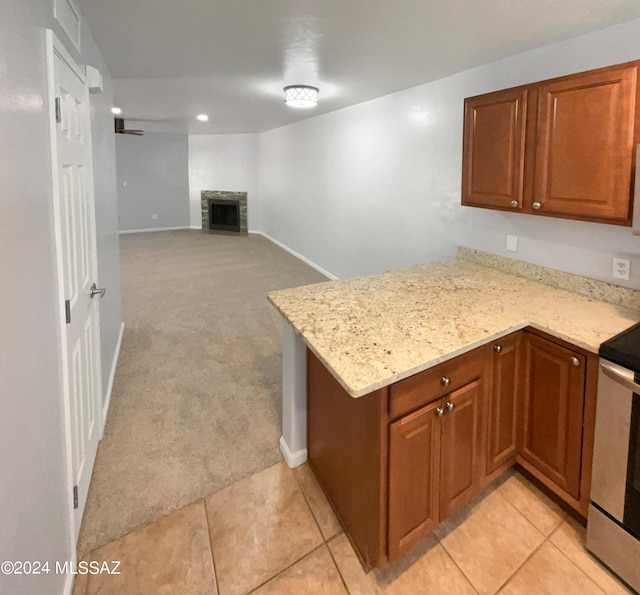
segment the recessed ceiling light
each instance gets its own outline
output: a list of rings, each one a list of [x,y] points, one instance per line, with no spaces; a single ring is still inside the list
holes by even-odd
[[[315,87],[306,85],[292,85],[284,87],[285,97],[285,104],[292,107],[301,108],[311,108],[316,106],[318,102],[318,97],[319,89]]]
[[[199,114],[201,115],[197,115],[197,119],[202,122],[207,122],[209,119],[208,115],[204,114]]]
[[[120,115],[122,112],[121,108],[116,107],[112,107],[111,110],[114,115]]]

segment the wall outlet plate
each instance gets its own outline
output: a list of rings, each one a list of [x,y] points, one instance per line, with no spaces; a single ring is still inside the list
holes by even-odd
[[[613,257],[613,266],[612,273],[613,277],[618,279],[629,280],[630,276],[630,260],[621,258]]]
[[[506,238],[506,250],[509,251],[513,252],[517,252],[517,249],[518,237],[513,235],[507,235]]]
[[[153,220],[157,220],[159,217],[159,215],[155,213],[151,215],[151,219]]]

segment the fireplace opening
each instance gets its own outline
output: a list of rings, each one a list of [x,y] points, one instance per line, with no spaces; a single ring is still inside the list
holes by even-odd
[[[209,230],[233,231],[240,232],[240,208],[239,201],[229,200],[221,200],[209,199],[208,203],[209,207]]]

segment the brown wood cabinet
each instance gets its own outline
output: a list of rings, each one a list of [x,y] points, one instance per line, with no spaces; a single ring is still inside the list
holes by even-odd
[[[524,183],[525,129],[527,110],[528,90],[524,88],[496,92],[465,100],[464,126],[463,187],[463,204],[469,205],[493,207],[515,210],[521,209],[524,192]]]
[[[522,332],[516,332],[493,343],[490,355],[490,364],[491,370],[488,403],[487,434],[487,452],[486,471],[487,475],[498,474],[515,462],[516,455],[517,417],[517,397],[520,393],[520,388],[522,373]]]
[[[581,354],[541,337],[528,333],[525,337],[526,363],[524,391],[520,419],[519,450],[521,459],[530,465],[528,469],[537,475],[541,474],[547,479],[552,481],[575,499],[580,498],[580,488],[583,412],[585,396],[586,358]]]
[[[629,225],[631,221],[633,168],[636,144],[640,142],[637,83],[638,61],[585,72],[465,99],[462,204],[550,216]]]
[[[588,510],[598,357],[532,329],[512,334],[360,398],[351,398],[321,362],[308,350],[308,460],[366,571],[395,559],[478,492],[484,485],[516,462],[585,517]]]
[[[481,419],[483,399],[482,378],[478,378],[443,397],[389,424],[389,487],[388,510],[388,560],[394,560],[420,538],[430,532],[439,522],[465,503],[480,489],[483,475],[480,461],[482,453],[481,430]],[[482,369],[483,354],[476,351],[472,353]]]
[[[441,423],[437,411],[442,410],[440,400],[389,424],[389,532],[388,554],[390,559],[395,559],[418,539],[431,531],[439,523],[439,494]]]

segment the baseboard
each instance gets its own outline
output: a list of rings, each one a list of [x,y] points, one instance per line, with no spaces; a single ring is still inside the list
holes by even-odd
[[[290,450],[283,436],[281,436],[280,441],[280,449],[283,456],[287,464],[290,468],[294,468],[303,464],[307,459],[307,449],[302,449],[294,453],[290,451]]]
[[[122,322],[112,362],[108,385],[104,400],[103,409],[102,426],[100,434],[100,440],[103,436],[110,404],[116,370],[124,331],[124,322]]]
[[[189,226],[178,226],[176,227],[150,228],[144,229],[121,230],[117,233],[120,235],[138,233],[154,232],[167,231],[182,230],[186,230],[193,229]]]
[[[270,241],[274,243],[297,258],[301,260],[319,272],[327,277],[332,280],[338,280],[339,278],[321,267],[309,259],[300,254],[272,237],[264,232],[253,232],[261,235]]]
[[[189,229],[196,230],[202,230],[202,225],[191,225],[189,228]]]

